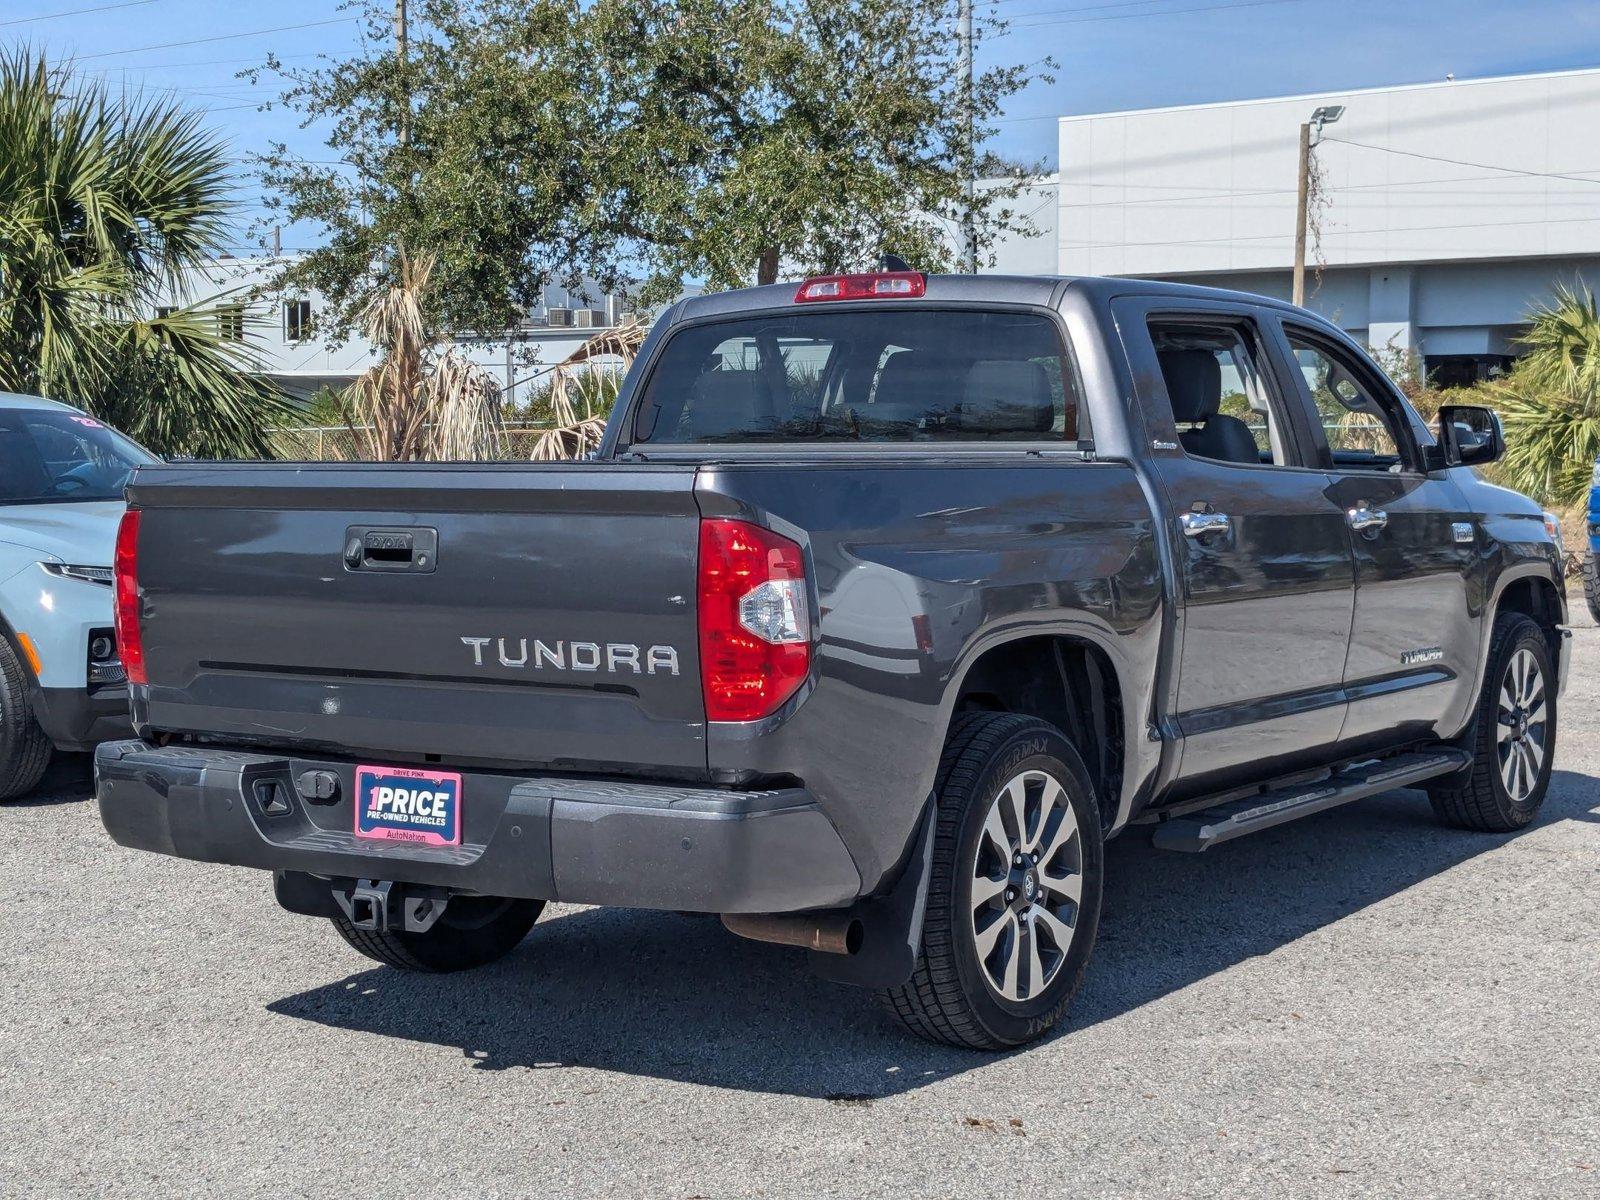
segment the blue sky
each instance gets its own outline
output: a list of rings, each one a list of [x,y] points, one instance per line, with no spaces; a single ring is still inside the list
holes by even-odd
[[[977,8],[1011,21],[1010,33],[984,42],[979,62],[1057,60],[1055,84],[1039,84],[1014,98],[995,139],[997,148],[1018,160],[1055,162],[1055,115],[1386,85],[1600,65],[1600,4],[1592,0],[994,0]],[[316,158],[316,133],[299,130],[291,113],[255,111],[271,90],[236,79],[236,71],[260,63],[270,50],[298,65],[312,64],[319,53],[346,54],[360,49],[358,23],[336,0],[285,0],[255,5],[212,0],[8,0],[0,9],[0,44],[31,43],[59,56],[76,55],[82,69],[122,82],[169,90],[207,111],[239,158],[278,140]],[[259,198],[245,180],[240,195],[247,204]]]

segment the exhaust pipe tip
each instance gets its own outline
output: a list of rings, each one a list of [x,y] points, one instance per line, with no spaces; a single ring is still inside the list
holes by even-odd
[[[851,956],[860,952],[864,941],[864,926],[860,919],[846,913],[794,914],[722,914],[721,919],[725,928],[743,938],[775,944],[795,946],[824,953]]]

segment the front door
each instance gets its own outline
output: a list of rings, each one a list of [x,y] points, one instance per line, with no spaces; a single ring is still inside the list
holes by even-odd
[[[1480,537],[1476,519],[1451,479],[1426,475],[1411,419],[1382,373],[1360,352],[1323,333],[1285,321],[1282,328],[1304,401],[1316,411],[1318,456],[1333,478],[1332,498],[1346,513],[1356,572],[1356,601],[1345,679],[1349,708],[1341,739],[1352,749],[1451,734],[1464,722],[1472,703],[1480,632],[1469,611],[1469,581]]]
[[[1263,333],[1263,314],[1250,307],[1184,301],[1181,311],[1168,311],[1155,302],[1126,300],[1117,313],[1152,441],[1152,457],[1177,523],[1170,535],[1182,588],[1178,679],[1171,720],[1184,745],[1180,769],[1184,791],[1221,787],[1236,779],[1255,779],[1323,758],[1338,739],[1344,719],[1343,677],[1354,603],[1353,566],[1344,512],[1330,496],[1331,477],[1312,461],[1306,415],[1279,381],[1284,364]]]

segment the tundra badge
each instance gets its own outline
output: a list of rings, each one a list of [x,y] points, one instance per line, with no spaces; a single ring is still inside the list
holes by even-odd
[[[473,650],[474,665],[481,668],[489,664],[486,648],[495,645],[494,655],[502,667],[515,668],[552,669],[558,671],[595,672],[679,675],[678,649],[669,645],[642,646],[630,644],[555,641],[553,645],[535,639],[531,651],[528,638],[499,638],[462,636],[459,641]]]

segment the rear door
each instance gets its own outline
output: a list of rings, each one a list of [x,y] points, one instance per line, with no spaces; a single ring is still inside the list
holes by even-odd
[[[1336,743],[1344,718],[1343,675],[1354,602],[1353,566],[1343,511],[1330,494],[1332,479],[1313,461],[1304,413],[1280,382],[1284,364],[1264,329],[1264,314],[1248,305],[1130,299],[1116,303],[1117,318],[1134,373],[1152,442],[1152,459],[1177,520],[1170,534],[1181,579],[1180,659],[1174,720],[1185,747],[1180,770],[1187,788],[1213,787],[1319,757]]]
[[[1354,745],[1392,743],[1434,736],[1435,725],[1459,726],[1472,699],[1480,635],[1469,609],[1469,579],[1477,552],[1477,522],[1456,485],[1447,477],[1426,474],[1411,423],[1391,384],[1367,357],[1323,331],[1285,321],[1282,328],[1297,390],[1317,421],[1313,432],[1318,459],[1333,479],[1332,497],[1346,516],[1356,575],[1354,620],[1345,677],[1350,709],[1341,737]]]

